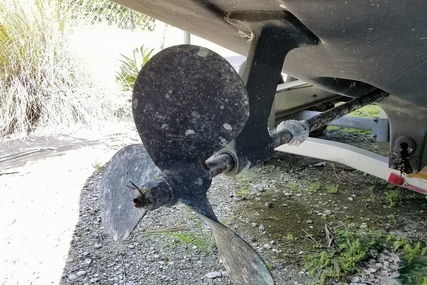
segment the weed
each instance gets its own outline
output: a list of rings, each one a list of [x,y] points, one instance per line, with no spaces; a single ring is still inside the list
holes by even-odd
[[[338,185],[328,185],[327,187],[326,185],[327,192],[331,194],[337,194],[339,191]]]
[[[421,243],[419,242],[418,242],[414,244],[416,245],[412,245],[408,243],[404,245],[403,250],[405,260],[409,261],[407,262],[410,263],[411,263],[417,258],[425,255],[427,251],[427,247],[421,247]]]
[[[287,241],[290,242],[296,240],[296,237],[292,236],[294,235],[290,233],[288,234],[283,238]]]
[[[391,208],[396,206],[398,203],[402,201],[402,194],[400,190],[398,189],[393,189],[385,193],[384,200],[387,206],[387,207]]]
[[[105,164],[100,163],[100,162],[97,161],[93,164],[92,165],[95,170],[95,172],[100,173],[105,169]]]
[[[308,188],[308,192],[310,193],[314,193],[318,192],[321,188],[321,186],[320,182],[314,182],[310,184]]]
[[[394,214],[390,214],[386,216],[388,217],[387,218],[390,223],[395,224],[397,223],[397,220],[395,215]]]
[[[403,284],[427,284],[426,269],[427,271],[427,256],[426,258],[427,247],[422,246],[420,242],[414,244],[410,243],[405,240],[401,240],[400,246],[398,250],[402,255],[402,259],[401,263],[403,266],[399,269],[400,276],[399,274],[398,280]]]
[[[376,231],[362,230],[355,228],[347,228],[343,230],[341,229],[335,231],[335,242],[331,248],[327,251],[324,251],[319,254],[308,255],[305,261],[305,266],[312,276],[317,277],[321,285],[326,283],[327,279],[333,279],[340,280],[349,275],[358,272],[358,264],[369,257],[369,249],[377,247],[381,238],[381,233]]]

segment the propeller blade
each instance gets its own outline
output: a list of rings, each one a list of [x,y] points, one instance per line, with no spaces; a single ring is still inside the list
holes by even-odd
[[[112,236],[114,240],[123,240],[128,238],[130,234],[138,224],[145,214],[145,210],[134,207],[132,203],[136,195],[136,190],[131,188],[137,187],[153,179],[154,176],[160,172],[152,160],[142,144],[129,145],[123,148],[116,153],[109,162],[104,172],[100,182],[100,200],[101,218],[106,232]]]
[[[234,284],[239,285],[247,285],[251,284],[262,285],[274,285],[275,283],[274,279],[270,271],[264,261],[259,255],[248,243],[222,223],[219,222],[212,209],[206,196],[203,197],[197,197],[196,203],[187,200],[181,201],[195,211],[212,229],[219,253],[222,259],[225,268]],[[199,203],[204,200],[203,204]],[[192,206],[197,203],[196,207]],[[203,208],[203,212],[199,211]]]
[[[203,47],[188,45],[181,45],[165,49],[153,56],[141,70],[135,84],[132,104],[134,120],[141,139],[156,165],[163,170],[178,162],[204,160],[225,146],[238,135],[243,128],[249,115],[249,107],[246,88],[240,77],[230,64],[219,55]]]
[[[239,284],[244,285],[252,284],[261,285],[275,285],[274,279],[270,271],[264,261],[254,249],[243,239],[223,224],[205,217],[204,219],[212,228],[218,250],[224,265],[234,284],[239,285]]]

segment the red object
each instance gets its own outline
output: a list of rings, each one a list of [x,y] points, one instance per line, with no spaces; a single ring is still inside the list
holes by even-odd
[[[395,173],[391,173],[388,179],[388,182],[396,186],[401,186],[403,184],[404,180],[404,178],[402,176]]]

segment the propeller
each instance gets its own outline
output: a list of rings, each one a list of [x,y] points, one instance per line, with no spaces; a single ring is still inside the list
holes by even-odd
[[[205,162],[208,158],[231,142],[242,130],[249,116],[249,105],[245,86],[240,77],[229,63],[219,55],[205,48],[191,45],[182,45],[165,49],[154,56],[139,73],[134,90],[132,104],[134,120],[143,145],[124,148],[111,160],[101,181],[102,205],[107,208],[102,211],[105,228],[117,238],[127,237],[139,222],[144,214],[144,210],[122,208],[133,208],[130,201],[134,201],[136,207],[153,210],[162,205],[171,205],[180,201],[192,209],[211,226],[224,266],[235,284],[274,284],[274,280],[269,270],[262,259],[250,245],[218,220],[206,195],[213,179]],[[133,183],[138,195],[131,197],[127,188],[126,180]],[[157,168],[161,170],[161,177],[156,179]]]
[[[126,146],[116,153],[109,162],[105,169],[100,182],[100,201],[101,217],[106,233],[112,236],[115,241],[127,239],[131,233],[138,224],[145,214],[146,210],[131,206],[136,192],[128,190],[131,182],[137,185],[142,185],[152,180],[160,171],[151,159],[149,155],[142,144],[135,144]]]

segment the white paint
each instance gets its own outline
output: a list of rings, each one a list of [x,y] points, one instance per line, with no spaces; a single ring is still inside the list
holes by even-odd
[[[220,142],[221,146],[226,146],[227,144],[227,140],[224,138],[220,137],[219,140],[220,138]]]
[[[195,131],[191,129],[189,129],[185,132],[185,136],[194,135],[195,133]]]
[[[202,47],[201,46],[197,54],[197,55],[201,57],[206,57],[210,55],[211,51],[209,49]]]
[[[232,131],[232,126],[230,124],[226,123],[224,123],[223,126],[226,130],[231,131]]]
[[[199,186],[202,186],[203,184],[203,179],[201,178],[196,178],[198,179],[194,181],[194,185],[195,184]]]

